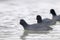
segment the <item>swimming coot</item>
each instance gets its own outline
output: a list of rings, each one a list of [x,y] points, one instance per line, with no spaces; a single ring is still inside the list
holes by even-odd
[[[60,15],[57,15],[54,9],[51,9],[50,12],[52,14],[53,18],[51,19],[58,21],[60,21]]]
[[[49,18],[42,19],[40,15],[37,15],[36,19],[37,21],[37,23],[41,23],[49,26],[49,25],[53,25],[57,22],[51,19],[47,19]]]
[[[22,19],[21,18],[20,23],[23,27],[25,30],[37,31],[47,31],[52,30],[52,28],[44,24],[40,23],[38,23],[30,25],[26,23],[24,19]]]

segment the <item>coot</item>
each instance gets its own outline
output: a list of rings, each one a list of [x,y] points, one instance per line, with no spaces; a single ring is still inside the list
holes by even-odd
[[[56,21],[55,21],[51,19],[47,19],[49,18],[42,19],[40,15],[37,15],[36,19],[37,21],[37,23],[41,23],[49,26],[52,25],[56,24]]]
[[[25,30],[37,31],[48,31],[53,29],[47,25],[40,23],[38,23],[30,25],[26,23],[24,19],[22,19],[21,18],[20,23],[23,27]]]
[[[58,21],[60,21],[60,15],[57,15],[54,9],[51,9],[50,12],[52,14],[53,18],[51,19]]]

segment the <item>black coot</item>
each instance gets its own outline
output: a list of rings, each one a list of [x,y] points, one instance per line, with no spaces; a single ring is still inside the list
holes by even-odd
[[[57,15],[54,9],[50,9],[50,13],[52,14],[53,18],[51,19],[58,21],[60,21],[60,15]]]
[[[23,27],[25,30],[37,31],[47,31],[52,30],[52,28],[44,24],[40,23],[30,25],[26,23],[24,19],[22,19],[21,18],[20,23]]]
[[[49,26],[52,25],[56,24],[56,21],[55,21],[51,19],[47,19],[49,18],[42,19],[40,15],[37,15],[36,19],[37,21],[37,23],[41,23]]]

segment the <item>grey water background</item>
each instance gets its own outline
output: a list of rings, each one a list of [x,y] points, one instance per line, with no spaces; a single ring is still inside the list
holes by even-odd
[[[56,10],[57,15],[60,15],[60,0],[0,0],[0,40],[60,40],[60,23],[58,22],[57,21],[56,25],[50,26],[54,29],[52,31],[48,31],[50,32],[46,34],[35,33],[28,33],[29,31],[25,32],[27,31],[24,31],[23,27],[19,24],[20,20],[21,19],[25,19],[28,24],[32,24],[37,23],[36,20],[36,15],[38,15],[38,14],[42,16],[43,20],[44,18],[48,18],[52,19],[52,15],[50,13],[49,15],[49,10],[52,8]],[[28,34],[29,35],[26,35],[27,32]],[[25,34],[24,34],[24,33],[25,33]]]

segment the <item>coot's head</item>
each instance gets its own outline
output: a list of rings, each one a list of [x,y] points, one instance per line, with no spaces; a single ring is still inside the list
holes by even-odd
[[[23,18],[22,20],[21,18],[20,23],[23,27],[29,26],[28,25]]]
[[[37,21],[37,23],[41,23],[42,21],[42,19],[40,15],[37,15],[36,19]]]
[[[53,16],[56,16],[56,13],[54,9],[51,9],[50,12]]]

